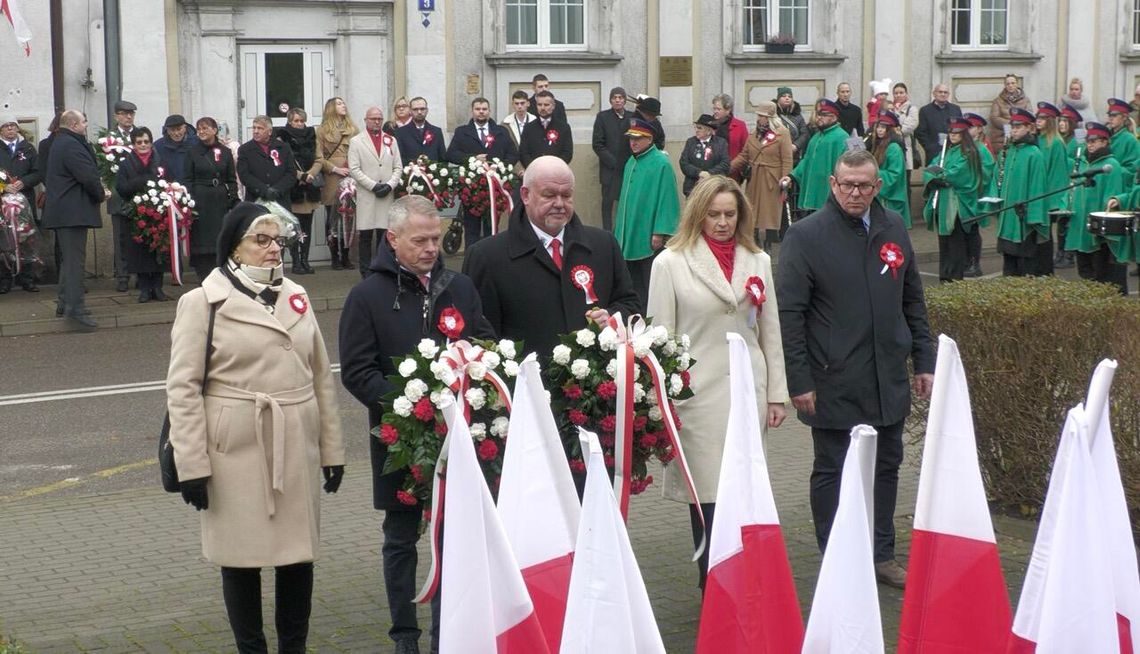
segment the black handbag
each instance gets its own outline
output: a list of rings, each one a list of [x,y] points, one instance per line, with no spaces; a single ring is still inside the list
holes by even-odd
[[[171,425],[168,412],[166,412],[158,441],[158,458],[163,489],[172,493],[180,492],[180,484],[174,457],[174,451],[169,439]],[[211,348],[217,305],[211,303],[205,350],[205,360],[202,383],[202,394],[204,395],[208,378]]]

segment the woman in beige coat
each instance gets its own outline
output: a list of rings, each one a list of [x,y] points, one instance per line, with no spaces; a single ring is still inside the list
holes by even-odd
[[[272,565],[276,570],[276,622],[280,652],[304,652],[311,604],[313,565],[319,547],[319,492],[323,471],[325,492],[336,492],[343,476],[345,457],[334,384],[324,340],[304,289],[282,277],[281,250],[286,230],[282,222],[259,205],[242,202],[225,216],[218,244],[218,267],[195,289],[180,298],[174,325],[167,391],[170,432],[183,498],[200,511],[203,557],[221,567],[224,602],[239,652],[267,652],[262,626],[260,568]],[[212,327],[212,345],[205,370],[207,334]]]
[[[321,191],[321,204],[325,206],[326,224],[326,237],[329,247],[333,269],[349,268],[350,263],[346,236],[341,229],[335,229],[336,206],[340,182],[350,174],[347,165],[347,155],[349,140],[360,132],[349,115],[345,101],[338,97],[332,97],[325,103],[321,122],[316,131],[316,160],[325,176],[325,183]]]
[[[348,153],[348,167],[357,187],[356,225],[358,248],[358,267],[362,278],[367,275],[375,249],[382,246],[389,223],[388,212],[394,199],[394,189],[401,184],[402,168],[401,155],[396,139],[382,130],[383,114],[379,107],[370,107],[365,114],[365,131],[355,136],[350,142]]]
[[[764,249],[769,250],[773,242],[778,240],[784,205],[781,199],[780,179],[790,174],[793,160],[793,152],[790,134],[782,121],[776,119],[776,106],[774,102],[762,102],[758,108],[756,130],[749,135],[744,148],[731,162],[730,173],[736,174],[747,165],[751,164],[751,179],[746,183],[747,195],[756,214],[756,228],[764,234]]]
[[[673,334],[688,334],[691,340],[693,398],[676,403],[682,424],[680,437],[699,497],[707,528],[711,531],[728,416],[729,385],[727,331],[744,335],[752,362],[757,400],[764,420],[761,430],[779,427],[786,415],[784,404],[788,398],[778,313],[770,257],[753,242],[754,219],[748,202],[736,182],[720,175],[703,179],[692,191],[676,234],[653,263],[647,312],[655,325],[663,325]],[[689,502],[687,490],[674,464],[665,468],[664,496],[678,501]],[[756,276],[761,281],[764,297],[753,320],[754,304],[746,290],[746,282]],[[695,544],[703,537],[696,506],[690,505]],[[705,582],[708,564],[707,547],[699,562],[701,589]]]
[[[1012,107],[1018,107],[1024,109],[1030,109],[1030,104],[1021,87],[1019,78],[1011,74],[1005,76],[1003,80],[1003,89],[991,104],[987,134],[991,144],[995,151],[1001,149],[1005,142],[1004,127],[1009,124]]]

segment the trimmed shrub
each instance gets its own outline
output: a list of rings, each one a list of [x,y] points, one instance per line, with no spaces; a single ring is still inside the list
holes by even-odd
[[[1140,302],[1120,296],[1114,287],[1084,281],[1072,282],[1046,276],[1042,278],[1007,278],[940,285],[926,289],[926,298],[932,335],[944,333],[958,342],[968,381],[981,467],[989,498],[998,508],[1019,508],[1024,515],[1034,514],[1042,506],[1061,431],[1068,409],[1083,401],[1095,366],[1104,358],[1116,358],[1118,365],[1110,397],[1112,429],[1127,501],[1134,518],[1140,509]],[[916,402],[909,425],[909,433],[918,442],[924,434],[928,403]]]

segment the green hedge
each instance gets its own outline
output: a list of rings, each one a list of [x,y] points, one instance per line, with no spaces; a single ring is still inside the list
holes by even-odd
[[[1091,374],[1100,360],[1111,357],[1119,362],[1111,394],[1112,427],[1128,505],[1136,518],[1140,504],[1140,301],[1120,296],[1114,287],[1082,281],[1074,282],[1050,278],[1007,278],[946,284],[926,289],[926,299],[933,336],[943,332],[958,342],[968,380],[981,466],[989,499],[999,507],[1016,507],[1028,515],[1036,512],[1043,503],[1061,429],[1068,409],[1084,400]],[[909,426],[911,435],[920,440],[924,432],[928,404],[916,403]]]

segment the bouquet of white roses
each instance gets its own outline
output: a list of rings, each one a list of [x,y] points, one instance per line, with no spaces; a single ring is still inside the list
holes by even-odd
[[[95,154],[102,181],[105,188],[114,190],[120,163],[132,151],[132,147],[120,138],[111,134],[109,130],[103,128],[98,135]]]

